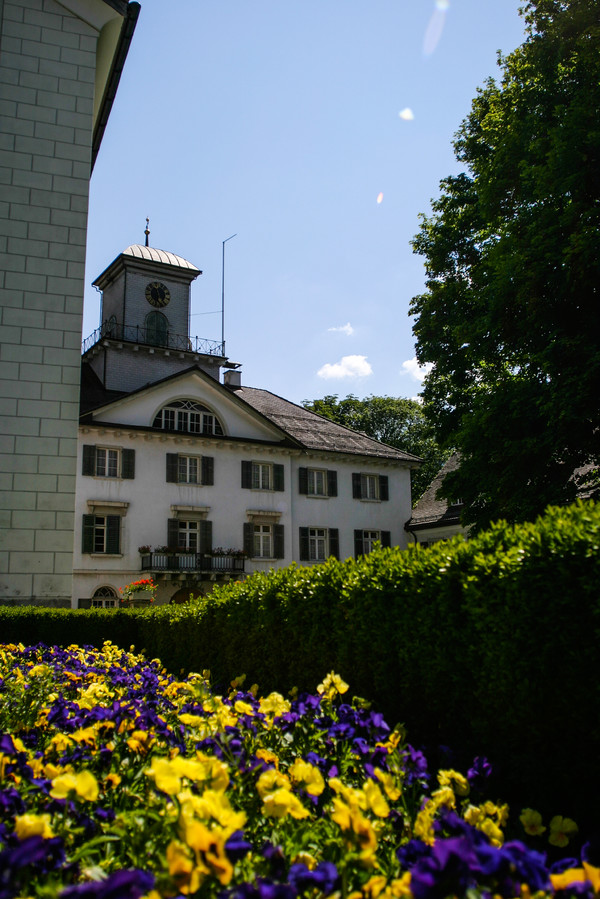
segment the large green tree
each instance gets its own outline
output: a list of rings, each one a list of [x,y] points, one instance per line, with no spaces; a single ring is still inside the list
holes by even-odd
[[[432,427],[419,402],[410,399],[371,395],[362,400],[351,394],[340,400],[337,395],[328,395],[320,399],[303,401],[304,407],[345,426],[361,432],[372,438],[422,458],[423,463],[419,469],[411,471],[411,486],[413,503],[417,501],[438,472],[449,453],[440,449]]]
[[[424,385],[423,397],[442,445],[458,447],[462,456],[461,469],[447,479],[444,492],[464,498],[469,522],[480,527],[501,516],[513,521],[530,519],[551,503],[567,502],[575,496],[573,470],[600,457],[600,3],[596,0],[532,0],[525,5],[526,40],[514,53],[500,58],[501,82],[490,79],[478,93],[453,143],[463,173],[444,179],[431,215],[423,218],[413,249],[426,258],[426,292],[412,300],[418,361],[435,364]]]

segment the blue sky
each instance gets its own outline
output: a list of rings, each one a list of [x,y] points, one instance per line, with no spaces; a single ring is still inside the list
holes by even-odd
[[[416,396],[421,386],[414,370],[414,343],[408,309],[411,298],[424,290],[424,264],[409,245],[444,176],[457,171],[451,141],[484,79],[498,74],[497,51],[510,52],[524,39],[524,23],[518,12],[520,0],[262,0],[141,0],[142,11],[91,182],[83,337],[99,326],[100,302],[91,282],[128,244],[143,243],[146,216],[150,217],[151,245],[186,257],[204,272],[193,284],[191,334],[218,340],[221,336],[222,241],[236,234],[225,246],[225,340],[229,360],[242,363],[243,384],[268,389],[297,403],[329,394]]]

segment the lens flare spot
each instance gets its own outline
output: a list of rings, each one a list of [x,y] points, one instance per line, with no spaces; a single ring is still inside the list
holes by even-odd
[[[383,200],[383,192],[380,192],[377,197],[377,204],[381,204]]]
[[[430,19],[424,36],[423,45],[423,52],[424,56],[429,56],[433,54],[441,38],[445,22],[447,7],[441,7],[437,4]]]
[[[449,0],[435,0],[435,5],[438,10],[445,11],[449,9],[450,5],[450,4]]]
[[[412,121],[414,118],[414,114],[411,108],[407,107],[400,111],[398,115],[402,120],[407,121]]]

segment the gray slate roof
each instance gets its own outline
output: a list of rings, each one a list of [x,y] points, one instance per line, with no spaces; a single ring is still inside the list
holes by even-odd
[[[435,526],[459,524],[462,504],[449,505],[446,499],[438,499],[436,495],[446,475],[459,467],[460,457],[458,453],[454,453],[442,467],[423,495],[414,507],[411,518],[407,526],[410,530]]]
[[[397,461],[412,463],[416,466],[422,461],[418,457],[377,441],[359,432],[354,431],[284,399],[266,390],[248,387],[243,387],[231,390],[241,399],[283,430],[291,437],[307,449],[331,451],[370,456]]]

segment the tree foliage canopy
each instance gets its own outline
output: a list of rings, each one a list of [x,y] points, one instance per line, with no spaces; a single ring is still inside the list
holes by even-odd
[[[418,361],[435,365],[425,382],[423,397],[441,443],[461,450],[462,468],[447,479],[446,492],[464,497],[470,522],[480,526],[502,516],[512,521],[530,519],[551,503],[563,503],[574,498],[573,470],[600,457],[600,20],[598,0],[533,0],[525,5],[526,40],[516,51],[498,61],[502,74],[499,85],[491,78],[478,93],[454,140],[455,156],[464,166],[463,173],[444,179],[431,216],[424,216],[412,248],[426,259],[427,289],[411,303]]]
[[[321,399],[303,402],[304,407],[337,423],[361,432],[372,438],[422,458],[423,462],[419,470],[411,470],[411,487],[413,504],[419,498],[438,472],[449,453],[441,450],[434,436],[433,429],[426,416],[420,403],[413,399],[371,396],[361,400],[351,394],[338,401],[338,395],[327,395]]]

